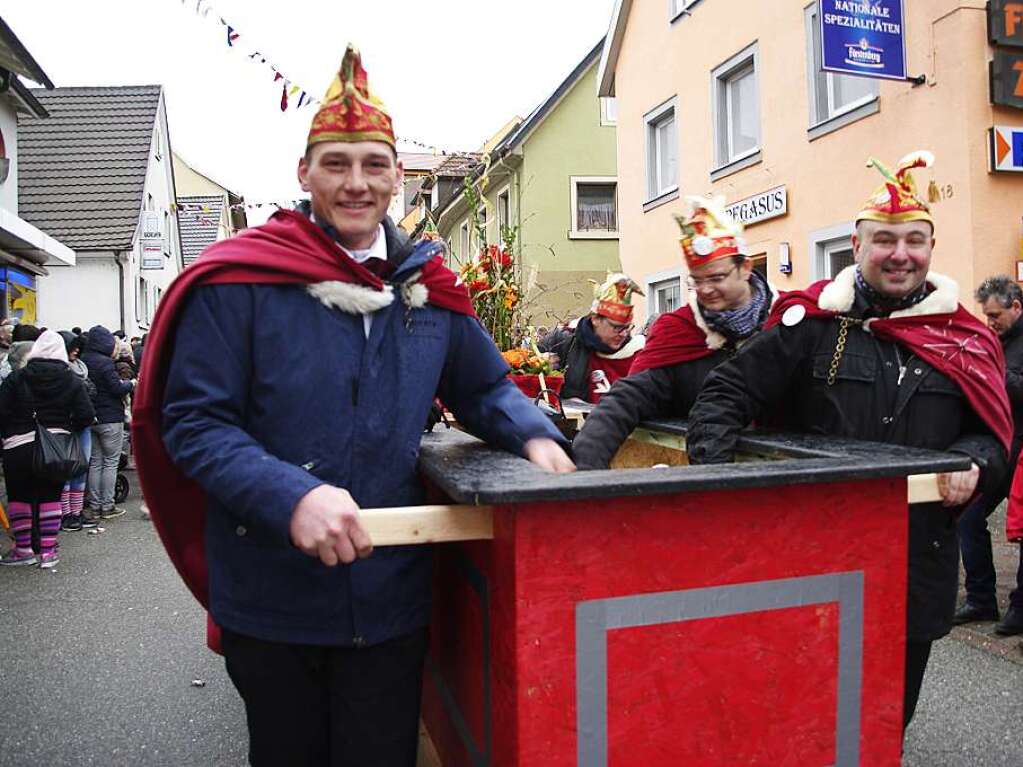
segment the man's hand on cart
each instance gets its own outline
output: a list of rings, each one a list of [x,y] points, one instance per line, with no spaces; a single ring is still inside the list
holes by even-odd
[[[545,438],[535,438],[527,441],[524,446],[524,456],[530,461],[542,469],[554,473],[570,473],[576,470],[575,465],[558,443],[551,439]]]
[[[959,506],[964,504],[974,495],[979,479],[979,467],[975,464],[971,464],[971,468],[965,471],[937,474],[938,490],[942,498],[943,505],[947,507]]]
[[[320,485],[309,492],[298,503],[292,515],[290,526],[291,541],[307,555],[319,558],[326,566],[333,567],[340,563],[350,564],[358,558],[366,558],[372,553],[373,545],[368,534],[361,525],[358,506],[346,490],[328,485]]]

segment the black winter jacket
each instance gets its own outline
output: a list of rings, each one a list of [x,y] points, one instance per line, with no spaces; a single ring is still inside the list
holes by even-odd
[[[115,346],[113,334],[102,326],[95,326],[88,331],[88,344],[81,356],[88,368],[90,380],[95,384],[97,391],[95,403],[96,419],[98,424],[121,423],[124,419],[124,403],[123,398],[133,390],[133,385],[129,382],[121,380],[116,371],[115,364],[111,356]]]
[[[560,327],[553,330],[538,342],[538,348],[541,352],[557,354],[559,358],[558,369],[565,371],[565,379],[560,395],[565,399],[574,398],[586,400],[589,394],[589,359],[594,350],[588,347],[572,328]]]
[[[849,327],[846,348],[838,366],[834,384],[827,383],[839,333],[839,319],[806,319],[791,328],[781,324],[761,333],[734,358],[718,367],[709,377],[691,412],[687,440],[689,457],[692,463],[717,463],[731,461],[741,428],[769,414],[790,431],[838,436],[961,453],[969,456],[981,469],[981,490],[987,491],[1006,470],[1006,453],[998,440],[972,409],[955,382],[894,343],[881,341],[854,324]],[[911,505],[909,524],[908,638],[912,641],[930,641],[949,633],[956,600],[959,555],[955,510],[934,503]],[[866,309],[859,298],[847,316],[862,317]]]
[[[734,354],[734,350],[721,349],[706,357],[661,368],[649,369],[616,381],[586,419],[584,426],[573,442],[573,457],[579,469],[607,469],[618,450],[636,427],[643,421],[659,417],[687,417],[707,377],[716,367]]]
[[[94,420],[94,411],[82,381],[74,375],[66,363],[59,360],[33,359],[22,369],[14,372],[0,386],[0,433],[6,438],[15,435],[34,432],[37,418],[41,426],[78,431],[91,425]]]
[[[1014,446],[1018,452],[1018,446],[1023,440],[1023,316],[1005,333],[1000,336],[1006,363],[1006,387],[1013,413],[1014,427]]]

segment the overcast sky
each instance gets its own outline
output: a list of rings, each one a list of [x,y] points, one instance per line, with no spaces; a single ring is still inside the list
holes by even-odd
[[[361,48],[372,87],[390,109],[397,134],[448,150],[475,149],[514,115],[525,116],[559,84],[606,33],[614,0],[319,0],[213,0],[208,18],[197,17],[195,0],[0,0],[0,14],[57,86],[162,84],[166,90],[172,149],[196,168],[253,202],[296,197],[295,166],[316,107],[280,112],[281,83],[273,83],[272,62],[289,78],[319,98],[324,95],[349,40]],[[241,35],[229,49],[220,16]],[[253,63],[247,55],[257,50],[268,59],[266,66]]]

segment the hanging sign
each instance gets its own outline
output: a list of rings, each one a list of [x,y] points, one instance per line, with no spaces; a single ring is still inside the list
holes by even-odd
[[[140,224],[141,270],[162,270],[164,266],[164,235],[162,229],[162,219],[159,213],[154,211],[142,211]]]
[[[1023,173],[1023,127],[995,126],[990,131],[991,167],[994,172],[1018,172]]]
[[[903,0],[819,0],[818,17],[820,28],[822,68],[826,71],[875,78],[907,80],[904,27]]]
[[[1023,47],[1023,3],[1018,0],[988,0],[988,24],[989,40],[991,44],[1016,47]]]

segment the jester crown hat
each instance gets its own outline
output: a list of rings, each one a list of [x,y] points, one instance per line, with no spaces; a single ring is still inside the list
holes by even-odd
[[[317,143],[337,141],[345,142],[380,141],[394,148],[396,144],[391,117],[387,113],[383,103],[369,91],[368,76],[363,66],[360,53],[353,45],[349,44],[338,72],[312,122],[307,142],[307,148]]]
[[[631,322],[634,308],[631,303],[633,293],[644,295],[638,284],[626,275],[622,273],[609,274],[603,284],[595,284],[594,294],[595,298],[591,308],[591,312],[619,323],[626,323]]]
[[[675,215],[682,234],[680,242],[688,268],[691,270],[722,258],[746,254],[746,242],[741,235],[743,230],[741,223],[735,221],[726,210],[723,195],[710,198],[698,196],[687,196],[686,201],[690,204],[691,212],[687,215]]]
[[[931,167],[934,162],[934,155],[928,151],[920,150],[911,153],[902,158],[893,173],[879,161],[873,158],[868,159],[867,167],[876,168],[884,179],[884,183],[876,189],[857,216],[856,221],[866,220],[897,224],[912,221],[928,221],[934,228],[934,222],[927,203],[918,195],[915,182],[910,172],[913,168]]]

